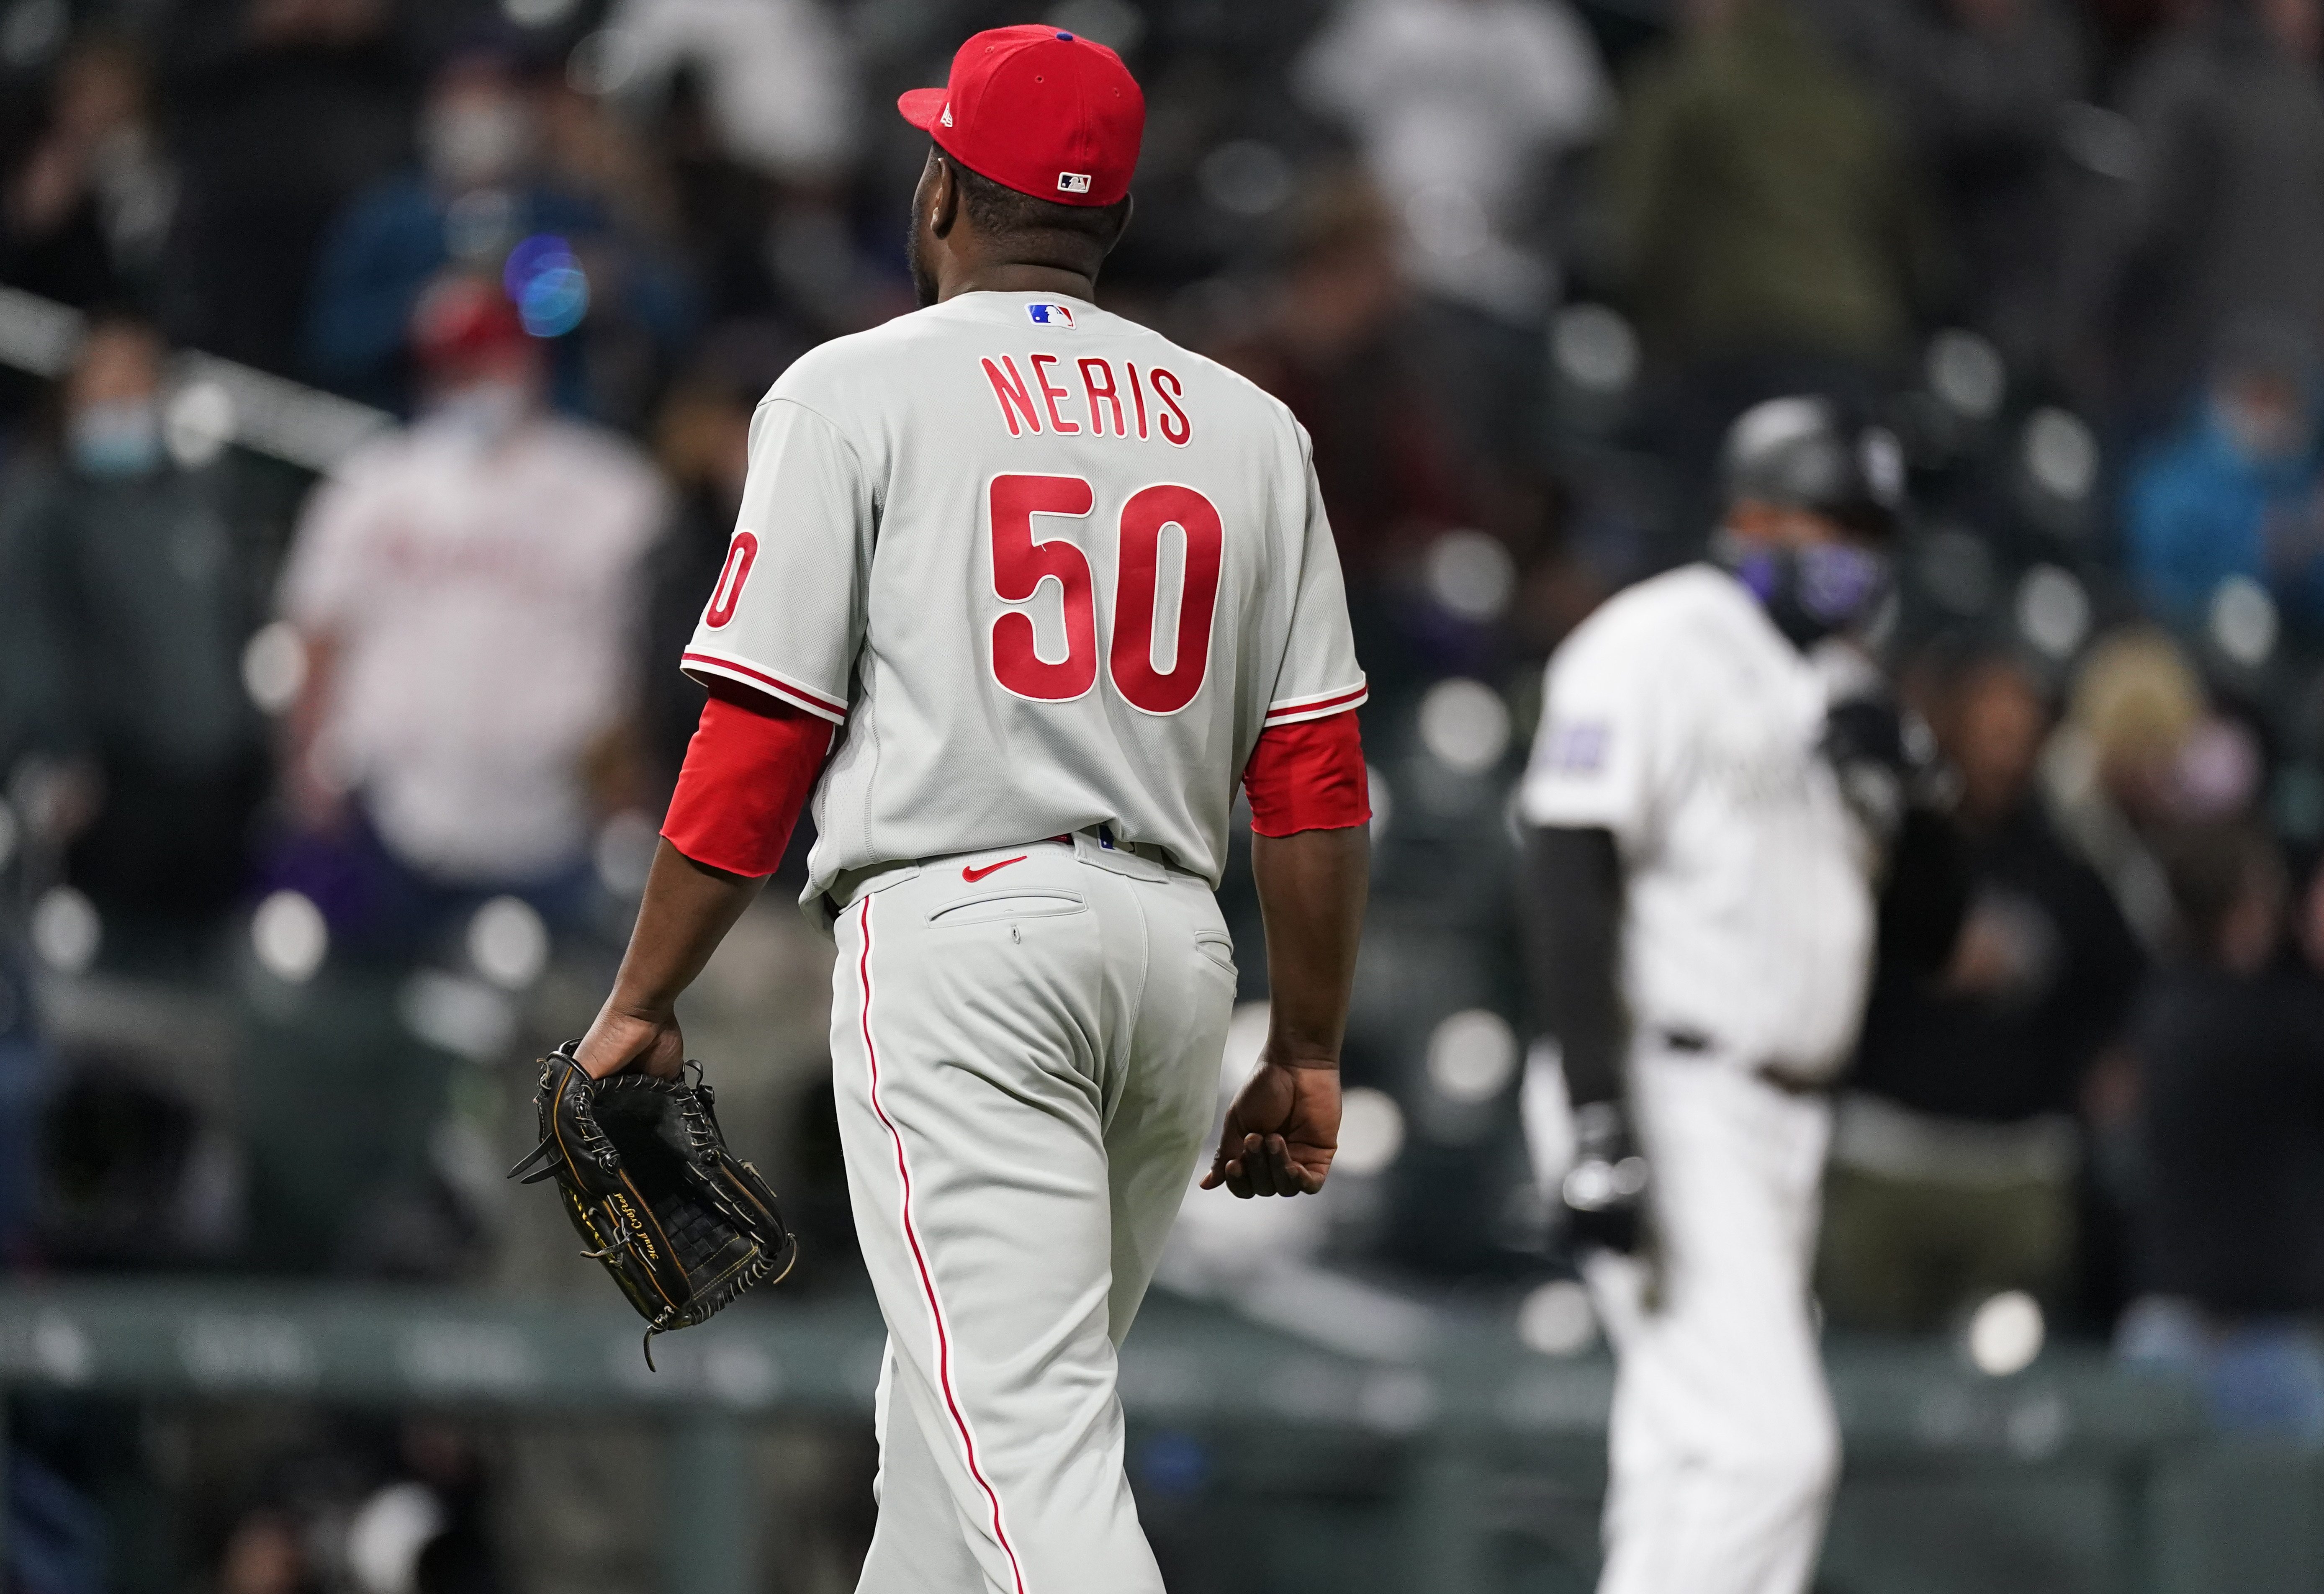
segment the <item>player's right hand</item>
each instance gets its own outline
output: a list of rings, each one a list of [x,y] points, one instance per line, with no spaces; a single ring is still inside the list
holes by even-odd
[[[1238,1198],[1318,1193],[1335,1154],[1341,1111],[1340,1075],[1336,1065],[1300,1066],[1264,1061],[1231,1105],[1213,1163],[1200,1183],[1204,1191],[1223,1185]]]
[[[1565,1233],[1574,1249],[1603,1249],[1635,1256],[1646,1242],[1646,1196],[1651,1181],[1649,1168],[1619,1102],[1595,1102],[1575,1110],[1576,1153],[1560,1187]]]

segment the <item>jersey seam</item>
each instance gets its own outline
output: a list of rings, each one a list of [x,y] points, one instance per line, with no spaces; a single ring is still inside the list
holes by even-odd
[[[854,818],[859,830],[855,850],[859,854],[872,852],[870,822],[882,749],[873,702],[876,694],[875,673],[868,668],[871,648],[867,604],[867,618],[863,663],[859,666],[859,679],[864,712],[859,716],[868,743],[867,753],[868,764],[860,789],[859,806]]]
[[[771,393],[761,401],[760,410],[779,404],[787,404],[815,419],[831,431],[846,450],[861,486],[869,482],[870,476],[855,443],[836,420],[814,406],[789,395]]]
[[[1277,589],[1288,594],[1283,626],[1283,645],[1276,659],[1269,696],[1262,709],[1259,734],[1265,733],[1275,710],[1274,688],[1279,685],[1288,662],[1300,610],[1300,600],[1305,587],[1306,565],[1313,553],[1309,531],[1314,514],[1320,501],[1320,485],[1313,465],[1312,438],[1285,406],[1282,411],[1290,420],[1300,459],[1303,488],[1302,519],[1291,580],[1276,582]],[[1270,551],[1278,562],[1284,554],[1280,538],[1271,542]]]

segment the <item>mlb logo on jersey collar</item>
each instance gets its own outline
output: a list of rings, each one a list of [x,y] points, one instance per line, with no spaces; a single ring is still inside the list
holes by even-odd
[[[1071,308],[1060,303],[1033,303],[1026,307],[1030,320],[1036,325],[1073,328],[1075,324]]]

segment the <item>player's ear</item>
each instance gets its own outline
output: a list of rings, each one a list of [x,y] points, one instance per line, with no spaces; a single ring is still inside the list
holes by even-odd
[[[962,190],[951,163],[941,153],[931,150],[932,169],[921,197],[927,212],[929,230],[933,236],[942,239],[949,235],[958,217],[962,200]]]

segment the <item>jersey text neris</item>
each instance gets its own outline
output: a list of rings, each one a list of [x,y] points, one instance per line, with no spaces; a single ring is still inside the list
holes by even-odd
[[[1041,352],[1019,357],[1006,354],[982,357],[981,364],[1010,435],[1081,435],[1141,440],[1157,438],[1177,447],[1185,446],[1192,437],[1192,421],[1182,401],[1183,383],[1171,370],[1157,365],[1141,369],[1136,363],[1093,356],[1077,357]]]

